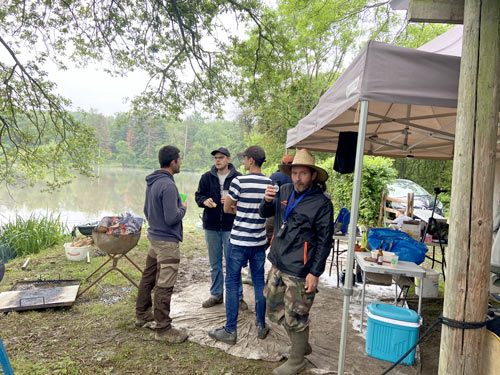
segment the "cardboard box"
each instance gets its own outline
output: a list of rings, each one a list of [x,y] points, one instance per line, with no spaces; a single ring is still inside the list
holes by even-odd
[[[413,238],[418,241],[420,240],[420,222],[418,221],[412,220],[414,221],[410,221],[404,222],[400,230],[408,234]]]

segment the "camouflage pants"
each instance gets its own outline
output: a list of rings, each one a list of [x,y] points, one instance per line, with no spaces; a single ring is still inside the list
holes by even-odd
[[[273,266],[268,275],[266,287],[264,293],[266,297],[267,309],[267,316],[273,322],[283,324],[286,329],[291,331],[300,332],[307,328],[309,324],[309,313],[314,301],[315,293],[305,293],[305,279],[289,275],[282,272]]]

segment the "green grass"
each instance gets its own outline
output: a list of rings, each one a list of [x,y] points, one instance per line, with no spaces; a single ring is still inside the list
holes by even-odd
[[[78,299],[72,307],[22,312],[11,312],[6,315],[0,314],[0,333],[16,375],[75,374],[153,374],[200,375],[247,374],[257,375],[270,373],[278,364],[234,357],[220,350],[188,342],[176,345],[155,342],[151,331],[134,327],[137,290],[119,272],[112,272]],[[82,279],[81,292],[89,283],[84,279],[105,261],[107,257],[97,257],[95,251],[91,249],[91,263],[66,261],[63,245],[55,245],[32,256],[27,270],[20,269],[25,259],[14,259],[7,263],[5,278],[0,284],[0,292],[9,290],[18,281],[44,279]],[[197,232],[186,226],[184,234],[184,241],[181,245],[181,270],[187,271],[195,267],[196,259],[208,257],[203,232]],[[144,267],[149,244],[144,233],[136,248],[127,254],[139,267]],[[138,283],[140,273],[128,262],[122,259],[117,265]],[[176,285],[191,283],[189,272],[180,272]]]
[[[38,253],[42,250],[50,247],[62,242],[67,235],[68,230],[66,226],[62,224],[58,215],[49,214],[45,216],[30,215],[26,220],[18,215],[13,221],[3,225],[0,229],[0,260],[7,260],[13,258],[13,254],[18,257]]]

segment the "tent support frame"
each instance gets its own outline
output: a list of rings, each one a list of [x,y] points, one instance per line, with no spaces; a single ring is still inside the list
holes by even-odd
[[[344,299],[342,319],[342,327],[338,366],[338,374],[343,375],[347,340],[347,332],[349,321],[349,311],[350,299],[353,293],[352,286],[352,272],[354,257],[354,247],[356,238],[357,220],[358,220],[360,195],[362,175],[363,160],[366,126],[368,111],[368,101],[361,101],[359,124],[359,130],[357,138],[357,145],[352,197],[348,244],[347,261],[344,286],[343,287]]]

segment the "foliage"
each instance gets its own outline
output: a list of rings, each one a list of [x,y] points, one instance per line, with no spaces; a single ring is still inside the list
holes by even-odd
[[[161,147],[168,144],[173,144],[181,150],[181,156],[183,160],[182,169],[186,171],[207,171],[213,164],[211,151],[220,147],[227,147],[233,155],[233,162],[237,167],[240,163],[235,155],[246,147],[243,132],[239,125],[233,122],[220,120],[209,121],[202,117],[199,113],[195,113],[183,121],[170,120],[159,117],[132,115],[121,113],[108,117],[93,113],[81,113],[78,115],[91,126],[94,127],[103,159],[107,162],[116,162],[125,167],[136,166],[150,168],[158,168],[158,152]]]
[[[208,110],[219,111],[229,93],[230,71],[225,53],[229,29],[224,18],[232,17],[237,22],[251,22],[259,28],[261,38],[266,38],[266,30],[259,17],[262,6],[260,0],[164,1],[151,0],[55,1],[37,0],[6,0],[0,3],[0,44],[6,52],[0,56],[0,157],[2,161],[0,172],[0,183],[13,184],[22,179],[29,182],[46,179],[48,187],[54,189],[71,180],[70,169],[75,169],[86,176],[91,174],[91,164],[95,159],[95,142],[93,134],[88,127],[76,121],[66,110],[70,102],[55,93],[55,87],[42,67],[49,61],[64,70],[69,60],[81,66],[93,61],[106,61],[110,74],[123,75],[136,69],[142,69],[150,76],[142,96],[134,99],[133,103],[141,116],[145,113],[158,113],[175,117],[196,100],[203,103]],[[110,148],[111,144],[103,144],[104,148]]]
[[[387,189],[387,184],[392,183],[396,176],[396,171],[392,166],[392,160],[388,158],[368,156],[364,156],[363,161],[363,165],[362,182],[360,195],[359,214],[358,223],[362,225],[376,226],[379,214],[382,191]],[[343,174],[333,171],[334,158],[332,157],[319,164],[323,168],[329,172],[329,178],[327,182],[328,191],[331,195],[336,214],[342,207],[346,207],[351,211],[351,203],[353,184],[353,174]]]
[[[32,214],[27,220],[18,215],[13,221],[3,225],[0,229],[0,248],[6,251],[14,252],[18,256],[22,256],[30,254],[35,254],[58,243],[60,243],[64,237],[67,230],[66,226],[60,222],[60,217],[51,214],[46,216],[37,216]]]
[[[270,165],[277,165],[285,149],[286,131],[293,127],[314,108],[320,97],[340,75],[348,62],[369,39],[388,42],[393,42],[410,47],[415,47],[431,39],[446,30],[446,26],[410,25],[396,12],[391,11],[388,2],[369,0],[337,0],[333,1],[315,0],[280,0],[276,9],[264,11],[262,21],[269,27],[272,44],[262,39],[258,28],[251,29],[248,40],[235,40],[232,58],[240,77],[239,83],[232,92],[245,112],[241,123],[252,132],[250,139],[256,137],[274,145],[268,161]]]
[[[115,74],[123,74],[135,69],[141,69],[147,72],[150,78],[143,96],[135,100],[136,107],[169,114],[179,114],[196,98],[209,108],[220,107],[227,94],[225,88],[229,79],[227,60],[223,52],[228,41],[224,34],[230,34],[227,19],[231,17],[237,22],[251,22],[259,28],[261,37],[266,39],[266,28],[260,20],[262,4],[260,0],[223,0],[201,1],[171,0],[167,1],[145,0],[62,1],[28,0],[7,0],[0,7],[0,21],[4,45],[18,50],[27,48],[34,51],[33,64],[40,65],[49,57],[63,69],[68,59],[83,65],[89,62],[106,60],[111,63],[109,70]],[[45,77],[39,77],[39,82],[45,82]]]

